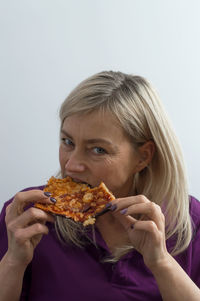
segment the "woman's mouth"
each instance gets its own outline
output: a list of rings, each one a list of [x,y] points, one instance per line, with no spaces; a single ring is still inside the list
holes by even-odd
[[[86,182],[81,180],[81,179],[71,177],[74,182],[81,184],[85,184],[91,188],[92,188],[92,185]]]

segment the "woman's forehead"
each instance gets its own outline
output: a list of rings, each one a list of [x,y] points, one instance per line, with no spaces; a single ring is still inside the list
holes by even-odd
[[[112,125],[119,128],[122,128],[121,125],[117,119],[111,112],[107,111],[96,110],[88,113],[79,113],[71,115],[65,118],[64,123],[63,121],[63,126],[67,125],[80,124],[83,126],[89,126],[92,124],[98,127],[100,124],[103,128],[103,126],[109,126],[111,127]]]
[[[105,112],[98,111],[94,111],[87,114],[75,114],[70,116],[66,118],[65,119],[63,123],[62,130],[65,131],[71,135],[76,135],[80,134],[86,136],[88,136],[88,138],[105,137],[112,137],[114,138],[118,136],[124,136],[125,134],[123,129],[121,125],[115,116],[111,113],[107,111]]]

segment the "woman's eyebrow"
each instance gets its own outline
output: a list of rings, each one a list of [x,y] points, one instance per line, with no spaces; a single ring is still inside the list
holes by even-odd
[[[86,139],[85,142],[88,143],[92,144],[99,143],[103,143],[109,145],[113,147],[116,147],[112,142],[106,139],[100,138],[94,138],[92,139]],[[61,133],[62,133],[71,139],[73,137],[65,131],[66,130],[61,129]]]
[[[86,142],[92,144],[99,143],[103,143],[113,146],[113,143],[105,139],[101,138],[97,138],[95,139],[89,139],[85,140]]]
[[[70,138],[72,138],[70,134],[69,134],[63,129],[61,129],[61,133],[65,135]]]

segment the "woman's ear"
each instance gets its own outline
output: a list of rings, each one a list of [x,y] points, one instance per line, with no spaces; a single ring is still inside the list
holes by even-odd
[[[138,152],[139,158],[138,163],[136,169],[137,167],[137,172],[139,172],[145,168],[151,161],[153,157],[155,150],[155,145],[153,141],[151,140],[142,145],[142,146],[138,148]]]

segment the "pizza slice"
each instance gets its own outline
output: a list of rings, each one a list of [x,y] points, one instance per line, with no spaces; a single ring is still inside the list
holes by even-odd
[[[74,182],[71,177],[67,177],[63,179],[58,179],[54,177],[51,177],[48,182],[44,189],[44,191],[50,192],[52,197],[56,199],[55,204],[46,204],[36,203],[35,207],[39,208],[47,212],[73,219],[74,221],[83,223],[84,226],[90,225],[95,223],[96,217],[107,211],[106,204],[115,199],[114,195],[111,193],[103,182],[97,187],[91,189],[87,184]]]

